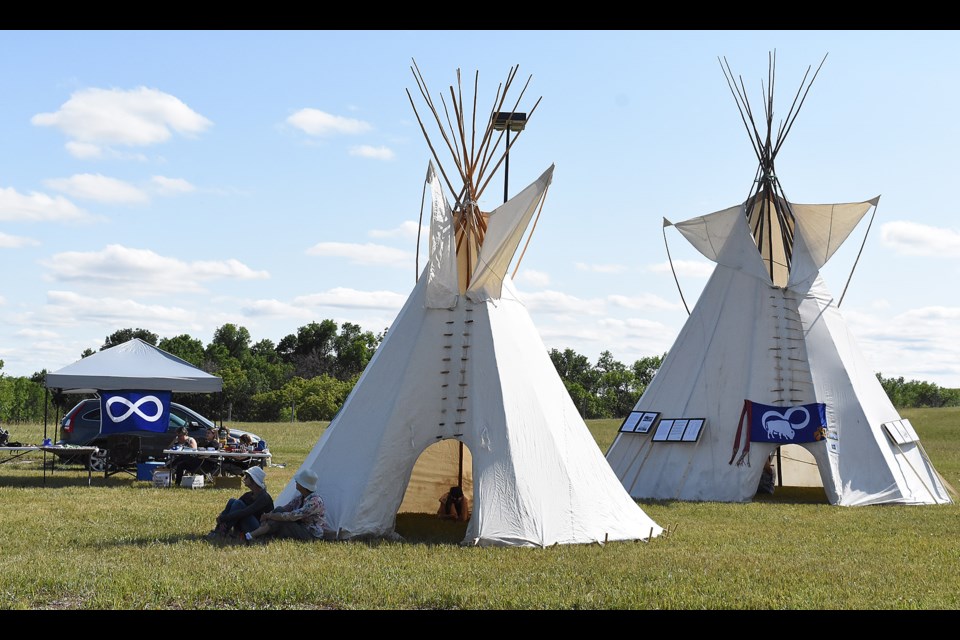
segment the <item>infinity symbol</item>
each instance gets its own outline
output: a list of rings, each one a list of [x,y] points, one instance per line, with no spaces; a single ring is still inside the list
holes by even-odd
[[[163,413],[163,405],[158,397],[150,395],[142,397],[134,403],[121,396],[113,396],[106,401],[106,405],[107,413],[111,420],[116,423],[122,422],[135,413],[143,419],[149,422],[155,422],[160,419]],[[112,415],[110,407],[116,403],[121,403],[127,406],[128,410],[122,416],[116,416]],[[143,403],[151,403],[155,405],[157,410],[156,415],[149,416],[142,412],[139,408]]]

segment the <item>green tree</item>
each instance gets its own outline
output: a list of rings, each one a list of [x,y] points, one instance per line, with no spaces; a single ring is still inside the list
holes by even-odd
[[[294,375],[305,379],[309,379],[323,374],[334,375],[336,368],[336,359],[334,345],[338,330],[338,324],[331,320],[325,320],[319,323],[312,322],[299,328],[295,336],[289,335],[282,339],[278,351],[284,361],[294,365]]]
[[[139,328],[134,329],[128,328],[119,330],[107,336],[104,343],[100,348],[101,351],[123,343],[133,339],[138,338],[152,345],[156,346],[158,341],[158,335],[145,329]]]
[[[340,333],[334,338],[333,345],[336,356],[336,364],[333,373],[338,380],[348,380],[357,376],[362,373],[380,343],[380,338],[371,332],[367,331],[362,331],[360,326],[346,322],[341,325]]]
[[[634,362],[631,368],[634,378],[635,389],[639,393],[638,398],[643,394],[658,371],[666,355],[666,352],[661,356],[648,356]]]
[[[249,355],[251,339],[249,331],[244,327],[239,327],[233,324],[228,323],[215,330],[211,344],[224,346],[229,357],[241,362]]]
[[[203,362],[204,358],[204,347],[201,340],[193,338],[187,334],[183,334],[170,338],[162,338],[156,346],[161,349],[190,363],[199,368]]]
[[[636,391],[635,379],[632,371],[619,361],[615,360],[610,351],[603,351],[598,360],[596,368],[599,374],[597,392],[600,402],[600,417],[605,418],[621,417],[625,416],[631,411],[640,395]]]

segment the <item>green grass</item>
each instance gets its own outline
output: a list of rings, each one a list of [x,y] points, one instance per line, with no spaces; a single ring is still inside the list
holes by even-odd
[[[780,490],[771,498],[747,504],[640,502],[646,513],[671,532],[652,541],[550,547],[546,549],[459,547],[466,525],[419,514],[398,515],[397,528],[407,542],[306,543],[282,540],[255,547],[216,545],[202,539],[226,500],[239,490],[213,487],[198,490],[158,489],[127,476],[95,477],[90,488],[82,468],[58,469],[45,480],[38,455],[0,465],[0,609],[453,609],[476,610],[533,609],[956,609],[960,607],[960,513],[959,506],[834,508],[809,490]],[[267,475],[270,489],[276,496],[315,444],[326,423],[233,424],[265,436],[275,457]],[[906,410],[935,466],[952,486],[960,486],[960,409]],[[589,426],[602,451],[612,443],[620,420],[590,421]],[[42,439],[42,425],[8,425],[13,440],[36,443]]]

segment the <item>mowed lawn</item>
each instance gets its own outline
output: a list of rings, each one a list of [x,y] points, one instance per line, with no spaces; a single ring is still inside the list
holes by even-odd
[[[255,547],[212,544],[203,539],[226,500],[241,491],[233,487],[161,489],[127,475],[94,476],[91,488],[81,467],[42,469],[42,456],[31,455],[0,465],[0,609],[224,609],[551,610],[584,609],[751,610],[960,609],[960,506],[834,507],[825,502],[819,489],[780,490],[771,498],[740,504],[641,501],[642,509],[670,532],[652,541],[558,546],[543,549],[460,547],[466,524],[441,522],[427,513],[398,515],[397,529],[406,542],[317,542],[275,541]],[[262,435],[269,442],[274,465],[268,469],[268,487],[276,497],[315,444],[327,423],[230,423]],[[936,468],[952,486],[960,486],[960,409],[906,410]],[[603,452],[616,436],[619,419],[587,423]],[[5,425],[14,441],[36,444],[43,439],[43,425]]]

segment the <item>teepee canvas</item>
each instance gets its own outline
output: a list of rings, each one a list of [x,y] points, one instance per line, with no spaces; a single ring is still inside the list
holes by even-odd
[[[858,347],[819,271],[867,213],[875,209],[879,198],[853,203],[805,205],[788,202],[774,171],[773,160],[806,95],[803,86],[777,136],[772,131],[773,62],[766,105],[766,136],[758,132],[746,101],[726,67],[725,71],[760,162],[755,188],[743,204],[671,225],[716,267],[660,369],[636,405],[634,416],[621,430],[605,456],[633,498],[728,502],[749,501],[755,496],[765,459],[777,451],[783,476],[790,460],[808,467],[800,486],[822,486],[830,504],[849,506],[877,504],[943,504],[952,501],[947,488],[926,455],[913,427],[898,414]]]
[[[402,509],[435,514],[440,495],[453,485],[461,485],[473,508],[462,544],[544,547],[548,545],[650,539],[663,531],[623,489],[572,402],[507,272],[528,225],[538,213],[553,175],[552,166],[528,187],[488,214],[478,208],[484,174],[491,168],[493,127],[485,124],[476,153],[466,150],[475,140],[465,133],[464,109],[454,106],[459,133],[445,134],[460,176],[456,187],[445,181],[457,201],[452,207],[444,194],[440,173],[431,162],[425,179],[432,196],[428,260],[410,296],[341,409],[302,464],[317,473],[329,523],[341,539],[395,535],[396,514]],[[289,484],[278,497],[279,504],[292,497],[296,488]],[[495,111],[503,102],[507,88],[497,96]],[[429,96],[415,70],[424,97]]]

